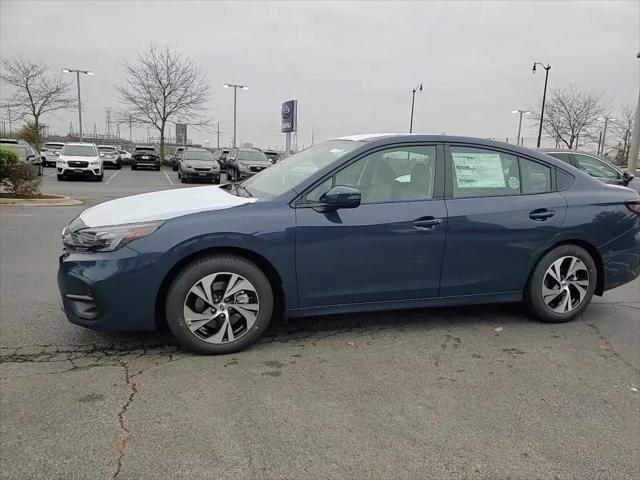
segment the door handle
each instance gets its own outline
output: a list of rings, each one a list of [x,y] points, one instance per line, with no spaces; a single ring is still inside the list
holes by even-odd
[[[420,218],[413,221],[414,228],[421,230],[432,230],[436,226],[442,224],[444,220],[441,218],[427,217],[423,217],[425,218]]]
[[[555,216],[555,212],[554,211],[550,211],[546,209],[536,209],[538,210],[534,210],[529,213],[529,218],[535,221],[546,221],[546,220]]]

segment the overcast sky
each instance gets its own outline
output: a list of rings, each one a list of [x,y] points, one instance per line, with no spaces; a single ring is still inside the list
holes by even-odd
[[[280,104],[287,99],[299,100],[299,144],[309,144],[313,124],[317,140],[362,132],[408,131],[412,88],[422,82],[425,90],[416,97],[414,131],[502,138],[516,136],[517,116],[510,112],[517,108],[535,108],[543,92],[544,72],[530,73],[534,60],[551,64],[549,88],[565,87],[573,82],[580,89],[603,93],[617,115],[622,104],[635,105],[639,88],[640,62],[634,57],[640,48],[640,1],[541,2],[317,2],[242,2],[184,1],[102,2],[16,1],[0,0],[0,55],[4,58],[20,55],[49,64],[54,71],[67,67],[93,70],[95,76],[82,78],[83,118],[84,130],[91,132],[95,121],[100,132],[104,130],[105,108],[120,109],[114,87],[122,81],[121,61],[133,57],[152,43],[166,45],[193,58],[206,73],[212,90],[211,115],[221,124],[221,144],[230,144],[232,131],[233,92],[221,88],[224,82],[248,84],[249,91],[238,91],[238,139],[264,147],[284,144],[280,128]],[[57,133],[67,133],[70,120],[77,129],[77,112],[62,112],[44,119]],[[214,129],[189,133],[195,140],[216,143]],[[525,135],[535,137],[535,128],[530,126]]]

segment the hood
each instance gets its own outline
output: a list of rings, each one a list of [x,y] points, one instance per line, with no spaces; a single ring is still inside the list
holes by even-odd
[[[268,160],[252,160],[238,159],[238,162],[247,165],[262,165],[269,166],[273,164]]]
[[[58,159],[66,161],[91,161],[100,159],[102,157],[96,156],[77,156],[63,155],[59,155]]]
[[[109,201],[90,208],[84,211],[79,218],[87,227],[94,227],[125,224],[159,220],[165,220],[193,213],[231,208],[256,201],[256,198],[237,197],[228,193],[217,186],[197,187],[166,190],[125,197]]]

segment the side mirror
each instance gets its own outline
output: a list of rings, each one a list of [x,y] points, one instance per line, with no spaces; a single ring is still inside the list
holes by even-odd
[[[357,208],[361,203],[361,192],[357,189],[352,187],[341,185],[336,185],[323,195],[320,200],[323,203],[313,208],[317,211],[322,212],[329,212],[344,208]]]
[[[622,176],[623,181],[625,185],[625,186],[629,184],[634,177],[634,175],[630,174],[631,173],[625,171]]]

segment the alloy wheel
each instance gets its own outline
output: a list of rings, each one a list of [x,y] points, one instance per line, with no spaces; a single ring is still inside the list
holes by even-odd
[[[209,343],[219,344],[231,342],[239,339],[252,329],[259,312],[259,300],[257,291],[253,284],[245,278],[237,274],[226,272],[220,272],[208,275],[196,282],[188,292],[184,301],[183,312],[185,324],[194,336]]]
[[[550,310],[562,314],[570,312],[577,308],[586,296],[589,286],[589,272],[586,266],[582,260],[574,256],[564,256],[554,261],[549,267],[545,273],[542,284],[542,294],[544,302]]]

